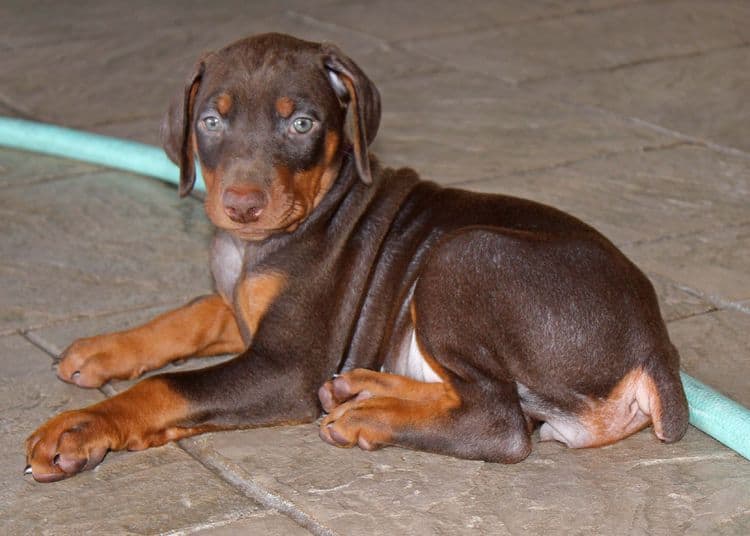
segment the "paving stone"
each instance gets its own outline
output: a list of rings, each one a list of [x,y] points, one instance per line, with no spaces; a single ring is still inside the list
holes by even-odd
[[[636,263],[647,271],[666,276],[683,286],[698,292],[707,300],[721,304],[732,304],[750,298],[750,286],[748,282],[748,266],[750,266],[750,225],[738,225],[721,230],[701,232],[685,236],[643,244],[627,245],[622,248]]]
[[[659,302],[663,318],[668,322],[703,314],[709,312],[714,311],[716,307],[694,294],[683,289],[676,283],[658,274],[648,273],[647,275],[654,286]]]
[[[93,165],[78,161],[47,156],[41,154],[0,148],[0,188],[11,186],[25,185],[36,182],[42,182],[77,175],[90,173],[102,169]]]
[[[103,172],[16,188],[6,188],[0,200],[0,285],[3,289],[3,299],[0,303],[0,331],[32,327],[77,315],[93,315],[186,299],[211,290],[208,266],[208,246],[212,230],[200,203],[194,199],[179,201],[175,188],[150,179],[119,172]]]
[[[84,130],[99,134],[127,139],[159,147],[163,146],[162,145],[160,134],[161,115],[155,111],[148,117],[138,118],[112,122],[104,122],[99,124],[87,125]],[[165,112],[167,105],[165,100],[162,104],[162,112]]]
[[[177,3],[140,10],[129,4],[108,4],[103,6],[106,16],[121,19],[117,27],[90,20],[98,11],[87,6],[67,6],[61,22],[37,21],[38,17],[29,17],[28,8],[10,10],[9,19],[21,24],[29,18],[45,29],[51,40],[37,40],[21,54],[3,55],[0,85],[6,100],[39,120],[118,135],[137,134],[140,141],[156,144],[159,122],[173,94],[181,89],[188,72],[201,53],[220,48],[232,41],[256,33],[279,31],[317,41],[327,40],[337,43],[377,81],[436,69],[435,62],[420,56],[391,49],[381,40],[341,27],[327,25],[286,9],[259,6],[247,8],[247,3],[229,3],[223,6],[195,3],[191,12]],[[28,30],[21,35],[9,38],[18,40],[17,48],[23,48],[28,40]],[[94,46],[97,54],[89,54]]]
[[[618,9],[574,15],[531,23],[503,27],[482,32],[467,32],[452,36],[406,42],[405,47],[469,71],[492,75],[512,83],[538,79],[561,77],[571,73],[608,69],[669,56],[696,54],[702,51],[747,43],[747,28],[750,23],[750,9],[746,2],[730,0],[707,3],[699,0],[688,0],[679,2],[659,2],[643,3]]]
[[[750,315],[730,310],[723,310],[683,319],[669,324],[670,335],[681,354],[683,368],[691,375],[747,407],[750,407],[750,360],[748,360],[748,348],[750,348]]]
[[[507,0],[500,4],[492,0],[474,0],[462,3],[461,9],[456,9],[455,4],[421,0],[394,4],[386,0],[374,0],[296,7],[295,9],[319,20],[355,29],[391,41],[395,41],[449,33],[460,33],[490,26],[494,27],[522,23],[542,18],[555,18],[583,11],[595,11],[613,8],[637,1],[633,0],[557,0],[541,2],[530,2],[523,0]]]
[[[697,56],[634,65],[628,68],[572,76],[563,80],[552,80],[533,85],[534,90],[545,96],[596,106],[641,119],[695,137],[746,151],[750,150],[750,139],[747,134],[747,126],[750,121],[750,47],[746,45],[737,49],[714,51]]]
[[[655,132],[594,112],[586,112],[532,97],[521,91],[503,86],[495,80],[478,75],[469,77],[459,72],[441,72],[382,83],[380,87],[383,99],[383,116],[378,137],[372,147],[385,165],[413,167],[426,179],[449,183],[495,177],[512,172],[548,167],[609,153],[660,145],[673,141]]]
[[[181,450],[173,445],[127,455],[110,454],[100,467],[69,480],[43,485],[21,475],[25,464],[23,442],[28,435],[48,418],[61,411],[87,405],[103,398],[99,391],[78,389],[57,380],[51,370],[51,358],[19,335],[0,337],[0,510],[4,534],[37,534],[74,535],[84,533],[109,534],[151,534],[203,523],[214,523],[262,514],[266,509],[238,494],[227,484],[215,477]]]
[[[725,155],[698,146],[683,145],[670,149],[619,154],[552,169],[466,184],[471,189],[532,198],[570,212],[598,229],[619,245],[673,236],[691,235],[696,232],[750,223],[750,159]]]
[[[310,532],[283,515],[276,513],[265,513],[264,513],[229,523],[219,524],[215,526],[203,528],[199,527],[193,528],[185,532],[207,536],[265,535],[296,536],[309,535]]]
[[[571,450],[554,443],[535,444],[535,450],[525,462],[510,466],[463,460],[394,448],[368,453],[357,450],[342,450],[325,445],[318,439],[316,426],[308,425],[206,435],[197,440],[237,463],[257,483],[287,498],[331,529],[342,534],[544,534],[566,532],[579,534],[662,533],[706,534],[720,529],[729,534],[740,534],[750,522],[750,464],[694,428],[676,445],[661,445],[648,430],[613,446],[600,449]]]
[[[64,6],[55,1],[37,2],[33,5],[21,0],[7,0],[2,7],[4,20],[9,22],[4,31],[2,40],[8,47],[23,49],[60,44],[60,37],[68,41],[83,40],[105,40],[118,32],[124,35],[129,32],[134,38],[169,28],[185,28],[204,35],[220,31],[223,24],[231,23],[230,19],[240,19],[244,22],[273,16],[301,6],[321,6],[333,0],[285,0],[277,2],[247,2],[243,0],[217,0],[209,4],[200,0],[163,0],[157,4],[146,0],[132,0],[126,7],[119,2],[100,2],[95,5],[74,2]],[[119,22],[120,26],[113,26],[113,21]]]

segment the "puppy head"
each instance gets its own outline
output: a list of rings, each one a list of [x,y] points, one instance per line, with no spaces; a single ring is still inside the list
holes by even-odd
[[[366,183],[371,182],[367,148],[376,135],[380,118],[380,99],[377,89],[354,62],[333,46],[303,41],[281,34],[265,34],[238,41],[215,53],[209,53],[199,59],[179,94],[174,98],[162,124],[162,140],[167,155],[180,166],[180,195],[185,196],[192,190],[195,180],[195,157],[199,161],[207,189],[206,211],[213,224],[248,240],[260,240],[278,232],[292,232],[310,214],[330,188],[338,174],[344,147],[352,146],[358,175]],[[347,108],[352,110],[351,133],[345,128]]]

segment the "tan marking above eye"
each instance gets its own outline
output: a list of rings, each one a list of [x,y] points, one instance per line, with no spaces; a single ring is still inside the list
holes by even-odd
[[[291,116],[295,109],[295,105],[292,99],[288,97],[282,97],[277,100],[275,104],[275,108],[279,115],[284,118],[287,118]]]
[[[216,106],[217,110],[221,115],[226,116],[231,109],[233,102],[232,97],[228,94],[223,94],[218,97],[216,102]]]

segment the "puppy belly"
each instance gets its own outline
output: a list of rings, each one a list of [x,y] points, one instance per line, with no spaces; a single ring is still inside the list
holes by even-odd
[[[416,335],[414,329],[409,329],[396,354],[389,357],[381,368],[381,372],[387,372],[408,377],[415,380],[430,383],[438,383],[443,381],[433,369],[425,358],[418,346]]]

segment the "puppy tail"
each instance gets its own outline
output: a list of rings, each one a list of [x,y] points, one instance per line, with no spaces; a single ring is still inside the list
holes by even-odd
[[[655,435],[661,440],[667,443],[675,442],[681,439],[687,431],[689,418],[688,404],[679,373],[679,355],[674,346],[670,345],[665,354],[652,357],[644,368],[645,378],[637,392],[637,402],[643,412],[651,415]]]

